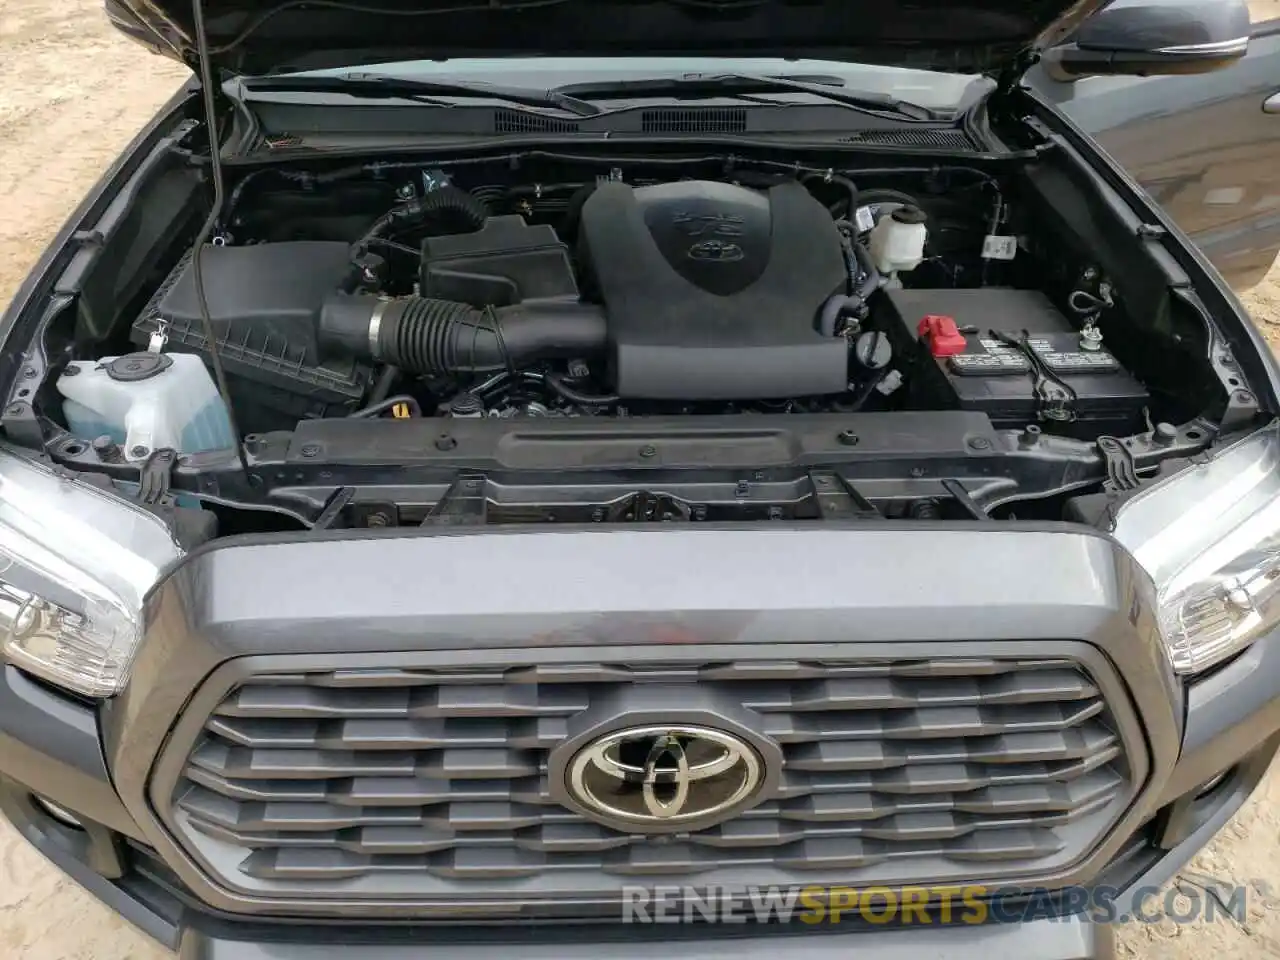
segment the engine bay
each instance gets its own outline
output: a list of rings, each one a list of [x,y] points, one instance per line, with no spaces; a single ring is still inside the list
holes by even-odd
[[[1139,247],[1089,235],[1099,212],[1062,202],[1080,187],[1051,164],[902,163],[824,168],[791,158],[559,156],[544,151],[522,156],[379,160],[324,168],[271,165],[242,173],[232,182],[210,243],[197,252],[179,230],[128,305],[52,319],[42,333],[55,373],[41,387],[41,439],[62,463],[125,483],[163,464],[162,496],[224,512],[243,508],[311,524],[373,516],[391,526],[453,515],[462,475],[479,484],[482,521],[824,517],[818,468],[855,515],[984,518],[1015,503],[1034,516],[1062,519],[1073,491],[1120,493],[1206,444],[1228,413],[1221,372],[1202,359],[1213,328],[1194,302],[1178,302]],[[212,386],[220,364],[234,421]],[[556,473],[578,493],[545,494]]]
[[[457,186],[441,175],[385,212],[354,240],[320,238],[320,224],[294,220],[295,239],[226,235],[202,255],[208,308],[251,433],[291,428],[291,418],[353,414],[398,392],[413,397],[421,411],[440,416],[583,416],[886,409],[909,369],[916,372],[895,407],[976,409],[1011,427],[1046,419],[1063,425],[1099,422],[1109,433],[1139,428],[1148,394],[1109,351],[1097,323],[1111,296],[1106,279],[1070,291],[1062,309],[1038,291],[1002,285],[934,286],[929,278],[958,280],[972,266],[930,248],[927,201],[902,192],[859,194],[848,178],[763,178],[754,182],[684,179],[634,186],[619,179],[516,187],[499,199],[491,189]],[[157,337],[177,349],[204,349],[191,257],[184,257],[132,327],[132,344],[145,350]],[[979,271],[1013,266],[1016,236],[985,233],[977,221],[969,227],[987,255]],[[538,205],[554,191],[562,202],[560,217]],[[987,221],[1001,217],[997,201],[974,216]]]

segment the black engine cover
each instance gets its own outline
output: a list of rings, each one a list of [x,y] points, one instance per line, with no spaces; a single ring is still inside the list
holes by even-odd
[[[698,400],[773,398],[839,393],[847,389],[847,347],[845,339],[819,335],[814,320],[826,298],[842,290],[846,275],[839,234],[828,211],[798,182],[786,182],[763,192],[716,182],[683,181],[639,188],[613,182],[599,184],[581,209],[582,256],[605,306],[609,336],[610,377],[615,391],[625,398]]]

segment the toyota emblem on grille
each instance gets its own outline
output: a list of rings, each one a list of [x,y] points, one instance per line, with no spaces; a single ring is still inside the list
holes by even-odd
[[[583,748],[568,765],[568,789],[576,802],[600,819],[623,826],[630,824],[654,828],[687,829],[689,821],[716,821],[737,812],[758,795],[763,782],[763,766],[757,753],[746,741],[724,731],[694,726],[652,726],[623,729],[600,737]]]

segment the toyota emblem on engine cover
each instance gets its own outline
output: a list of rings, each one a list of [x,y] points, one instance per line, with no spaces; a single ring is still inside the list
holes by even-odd
[[[763,766],[757,752],[744,740],[720,730],[691,726],[653,726],[628,728],[603,735],[583,748],[572,760],[567,769],[568,790],[577,804],[598,818],[622,828],[632,825],[676,831],[687,828],[693,820],[705,825],[733,814],[757,797],[763,782]]]

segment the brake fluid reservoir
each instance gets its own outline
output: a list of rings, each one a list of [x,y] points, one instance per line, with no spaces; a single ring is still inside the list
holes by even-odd
[[[900,206],[878,220],[870,235],[869,247],[873,262],[880,273],[886,275],[914,269],[923,259],[925,242],[927,237],[925,212],[914,206]]]
[[[193,354],[158,354],[142,352],[99,360],[70,363],[57,382],[57,389],[64,399],[63,407],[70,433],[88,442],[107,434],[120,445],[129,460],[143,460],[154,450],[170,448],[182,454],[235,447],[235,440],[228,416],[213,380],[200,357]]]

